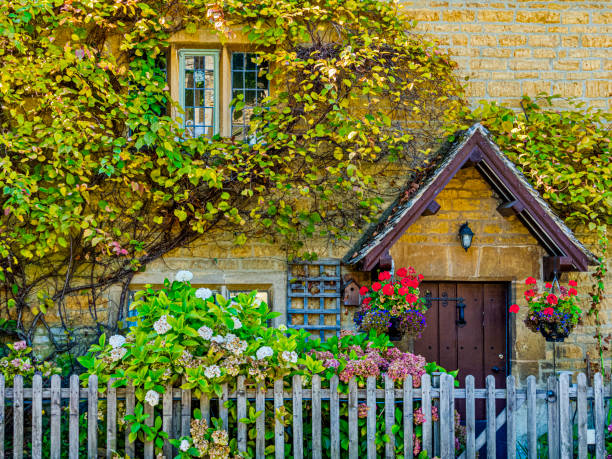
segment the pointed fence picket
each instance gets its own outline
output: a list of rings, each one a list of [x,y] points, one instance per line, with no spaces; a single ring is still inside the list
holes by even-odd
[[[242,375],[233,383],[223,385],[220,398],[202,396],[199,400],[192,400],[191,390],[168,387],[157,408],[145,404],[146,425],[153,426],[158,415],[161,429],[173,438],[188,434],[194,407],[199,408],[205,420],[218,415],[221,423],[235,435],[238,450],[258,458],[271,457],[307,457],[358,458],[363,454],[369,459],[377,457],[394,458],[398,453],[410,458],[414,450],[414,429],[415,403],[419,403],[423,419],[421,445],[429,451],[438,451],[441,458],[457,457],[455,446],[455,404],[458,399],[464,407],[465,447],[460,458],[495,457],[501,449],[496,440],[499,428],[506,427],[507,457],[515,459],[519,426],[525,441],[525,451],[521,456],[538,457],[537,440],[543,429],[536,421],[537,403],[546,405],[549,457],[559,458],[588,457],[605,458],[606,415],[611,408],[612,384],[597,373],[590,388],[584,374],[579,374],[574,385],[567,374],[548,379],[546,387],[537,388],[535,377],[529,376],[523,386],[518,386],[514,376],[507,376],[504,389],[496,387],[494,376],[487,377],[485,388],[476,388],[472,376],[466,376],[464,387],[456,387],[452,375],[442,374],[433,379],[425,374],[414,388],[410,375],[402,382],[395,382],[386,376],[381,381],[371,376],[360,386],[354,378],[345,385],[335,376],[325,385],[317,374],[310,379],[295,375],[291,381],[276,380],[269,387],[249,385]],[[68,387],[61,387],[61,377],[53,376],[47,386],[37,374],[29,387],[24,388],[22,376],[16,376],[11,386],[0,376],[0,456],[61,458],[64,453],[69,457],[112,458],[118,446],[129,457],[174,457],[176,450],[166,439],[158,456],[154,441],[129,443],[130,424],[120,419],[123,413],[133,415],[136,401],[134,387],[113,387],[112,381],[100,392],[96,375],[81,383],[76,375],[70,377]],[[486,409],[486,424],[480,433],[476,428],[476,400],[482,400]],[[266,437],[266,401],[273,410],[273,431]],[[253,412],[260,412],[252,426],[237,421],[251,416]],[[588,445],[589,426],[595,430],[595,445]],[[330,431],[329,443],[323,444],[321,431]],[[237,419],[229,417],[229,407],[235,403]],[[439,418],[432,419],[432,406],[438,407]],[[49,441],[43,435],[43,427],[49,424]],[[363,411],[366,418],[361,429],[357,426]],[[348,423],[348,431],[341,435],[341,423]],[[524,421],[516,415],[524,404]],[[80,414],[88,415],[86,424],[80,424]],[[385,426],[382,433],[377,426],[382,420]],[[310,409],[311,416],[304,416],[304,408]],[[500,410],[501,400],[506,406]]]

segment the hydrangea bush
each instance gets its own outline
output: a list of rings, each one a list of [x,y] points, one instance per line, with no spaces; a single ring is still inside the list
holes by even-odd
[[[39,362],[32,356],[32,348],[26,345],[26,341],[19,341],[12,343],[8,343],[7,346],[10,351],[8,355],[0,359],[0,372],[4,377],[7,385],[11,387],[15,376],[19,375],[23,376],[25,385],[30,384],[35,373],[39,372],[44,378],[48,378],[53,375],[61,373],[61,369],[50,362]]]
[[[159,412],[161,399],[168,386],[193,390],[196,399],[203,394],[213,397],[222,393],[222,385],[226,383],[233,389],[238,375],[244,375],[247,385],[252,387],[261,382],[269,387],[272,380],[284,378],[288,383],[293,375],[301,375],[308,386],[313,374],[321,375],[323,387],[328,387],[330,378],[338,374],[341,391],[348,392],[348,380],[356,376],[359,387],[364,387],[368,376],[380,377],[385,373],[400,385],[407,375],[412,375],[414,387],[419,387],[422,374],[445,370],[434,364],[428,364],[423,357],[403,352],[393,346],[386,334],[379,335],[373,330],[368,334],[343,331],[340,337],[334,337],[322,342],[303,331],[267,327],[268,321],[278,315],[270,312],[267,305],[257,300],[256,293],[242,294],[231,300],[213,294],[209,289],[190,286],[191,272],[181,271],[159,291],[149,288],[137,293],[134,307],[138,312],[136,325],[129,328],[126,335],[103,336],[80,361],[87,370],[82,379],[96,373],[102,391],[112,377],[116,386],[134,385],[136,400],[134,414],[125,417],[132,425],[130,438],[153,441],[160,450],[167,435],[161,431],[161,418],[157,416],[152,427],[145,422],[149,411]],[[236,432],[223,430],[218,420],[213,417],[209,426],[196,410],[190,436],[170,440],[179,450],[179,457],[237,457]],[[248,418],[237,420],[234,401],[227,403],[230,420],[253,424],[259,415],[251,407]],[[266,430],[272,431],[277,414],[271,404],[266,409]],[[252,456],[256,429],[248,428],[249,451],[242,456]],[[378,445],[383,448],[384,424],[382,419],[377,428]],[[323,401],[323,425],[329,425],[328,402]],[[415,445],[420,442],[419,416],[415,416]],[[341,442],[348,442],[348,426],[341,425]],[[283,414],[286,423],[292,422],[289,412]],[[398,453],[403,444],[398,438]],[[287,432],[287,446],[292,443]],[[324,440],[330,435],[327,431],[323,433]],[[305,435],[310,427],[304,425]],[[414,450],[420,454],[420,447]]]

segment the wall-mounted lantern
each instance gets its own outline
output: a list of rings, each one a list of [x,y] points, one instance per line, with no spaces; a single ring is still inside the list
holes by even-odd
[[[467,222],[460,226],[459,232],[459,236],[462,247],[467,251],[471,245],[474,234],[472,230],[468,227],[468,222]]]

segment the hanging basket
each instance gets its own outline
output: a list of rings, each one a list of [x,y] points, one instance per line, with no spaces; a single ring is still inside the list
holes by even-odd
[[[568,337],[571,332],[571,330],[562,327],[555,323],[550,324],[546,323],[540,323],[539,330],[541,334],[546,340],[548,342],[562,342]]]
[[[391,325],[388,330],[388,336],[391,341],[401,341],[405,333],[402,331],[400,326],[401,322],[401,318],[397,317],[393,317],[390,319]]]

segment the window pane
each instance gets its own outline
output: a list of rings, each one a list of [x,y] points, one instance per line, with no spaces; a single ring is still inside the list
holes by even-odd
[[[249,127],[250,119],[252,115],[254,107],[260,104],[262,99],[267,96],[268,84],[268,80],[263,76],[259,76],[260,70],[268,67],[265,65],[258,66],[253,62],[258,56],[254,53],[237,53],[232,54],[232,98],[236,99],[238,95],[242,95],[245,106],[243,110],[239,112],[234,112],[232,116],[232,135],[243,140],[248,140]]]
[[[215,92],[217,89],[215,86],[215,57],[211,54],[202,54],[204,55],[188,56],[184,56],[184,65],[185,71],[183,76],[183,83],[185,88],[183,101],[185,110],[185,126],[190,134],[194,136],[207,135],[213,135],[215,124]]]

